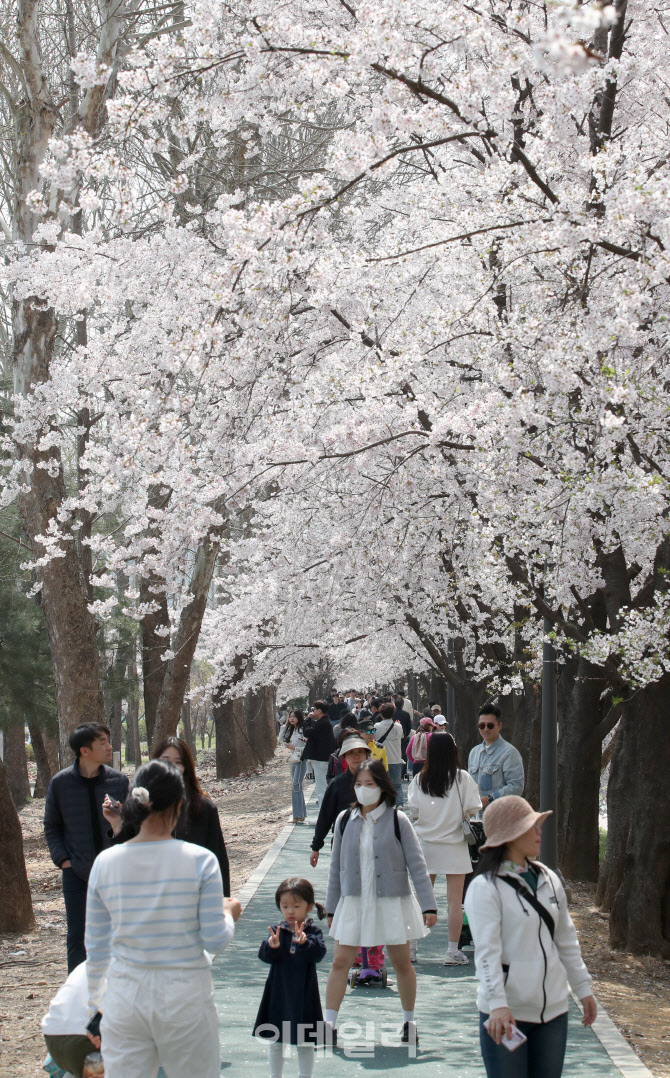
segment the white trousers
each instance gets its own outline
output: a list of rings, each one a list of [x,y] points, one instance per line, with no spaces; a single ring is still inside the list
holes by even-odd
[[[313,769],[315,778],[316,794],[318,800],[319,806],[322,804],[327,784],[327,777],[328,761],[310,761]]]
[[[168,1078],[220,1078],[219,1024],[210,969],[185,970],[160,970],[112,962],[109,969],[101,1023],[101,1046],[106,1078],[155,1078],[160,1064]]]

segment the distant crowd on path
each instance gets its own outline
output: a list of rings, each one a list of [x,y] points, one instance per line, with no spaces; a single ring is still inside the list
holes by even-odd
[[[443,964],[454,967],[470,961],[460,947],[463,892],[475,949],[481,1051],[488,1078],[560,1078],[567,1038],[568,982],[583,1003],[583,1023],[590,1026],[597,1010],[559,876],[537,860],[543,818],[523,798],[523,764],[517,751],[502,738],[501,716],[494,704],[483,707],[477,720],[481,741],[461,770],[456,744],[436,703],[419,716],[404,697],[332,693],[330,701],[316,701],[307,716],[291,710],[278,736],[291,765],[293,820],[307,819],[302,785],[308,765],[313,769],[320,804],[309,861],[315,867],[329,833],[333,833],[325,907],[316,902],[312,884],[301,875],[285,879],[274,896],[281,919],[270,927],[258,955],[270,968],[253,1033],[269,1042],[270,1078],[281,1077],[286,1045],[296,1045],[300,1078],[311,1078],[317,1045],[336,1046],[338,1017],[351,968],[365,959],[373,977],[387,954],[395,972],[402,1009],[401,1041],[416,1048],[417,939],[426,941],[438,915],[433,887],[438,874],[447,879],[448,945]],[[216,807],[201,791],[189,747],[177,737],[165,740],[131,780],[112,768],[108,728],[91,722],[72,733],[75,762],[53,778],[47,795],[45,831],[53,861],[61,868],[68,929],[68,977],[42,1024],[50,1055],[44,1069],[55,1076],[103,1073],[110,1078],[219,1078],[219,1021],[214,1000],[210,960],[232,940],[241,905],[229,896],[228,862]],[[328,948],[310,913],[327,918],[334,949],[322,1013],[316,970]],[[484,842],[473,880],[470,851],[478,817]],[[104,1062],[90,1062],[92,1047],[102,1048]]]

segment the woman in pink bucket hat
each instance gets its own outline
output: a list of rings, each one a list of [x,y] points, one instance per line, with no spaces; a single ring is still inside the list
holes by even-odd
[[[487,1078],[561,1078],[565,1053],[570,986],[583,1004],[583,1025],[590,1026],[596,1018],[596,1002],[591,992],[591,979],[583,961],[576,931],[569,913],[565,891],[557,873],[539,862],[541,825],[550,812],[537,813],[523,797],[510,795],[491,802],[482,816],[486,838],[475,877],[467,891],[465,907],[475,946],[475,965],[479,986],[477,1003],[480,1014],[480,1043]]]

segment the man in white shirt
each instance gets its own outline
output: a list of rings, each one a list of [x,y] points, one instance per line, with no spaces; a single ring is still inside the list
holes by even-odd
[[[403,807],[404,799],[402,785],[402,772],[403,768],[402,747],[403,730],[401,723],[395,720],[395,709],[392,703],[382,703],[379,709],[380,720],[375,725],[375,742],[384,746],[387,755],[389,776],[396,792],[397,799],[396,803],[398,807]]]

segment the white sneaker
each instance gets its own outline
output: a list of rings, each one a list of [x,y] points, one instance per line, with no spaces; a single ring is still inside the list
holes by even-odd
[[[444,964],[445,966],[468,965],[470,961],[468,956],[460,950],[453,952],[448,951],[445,957]]]

